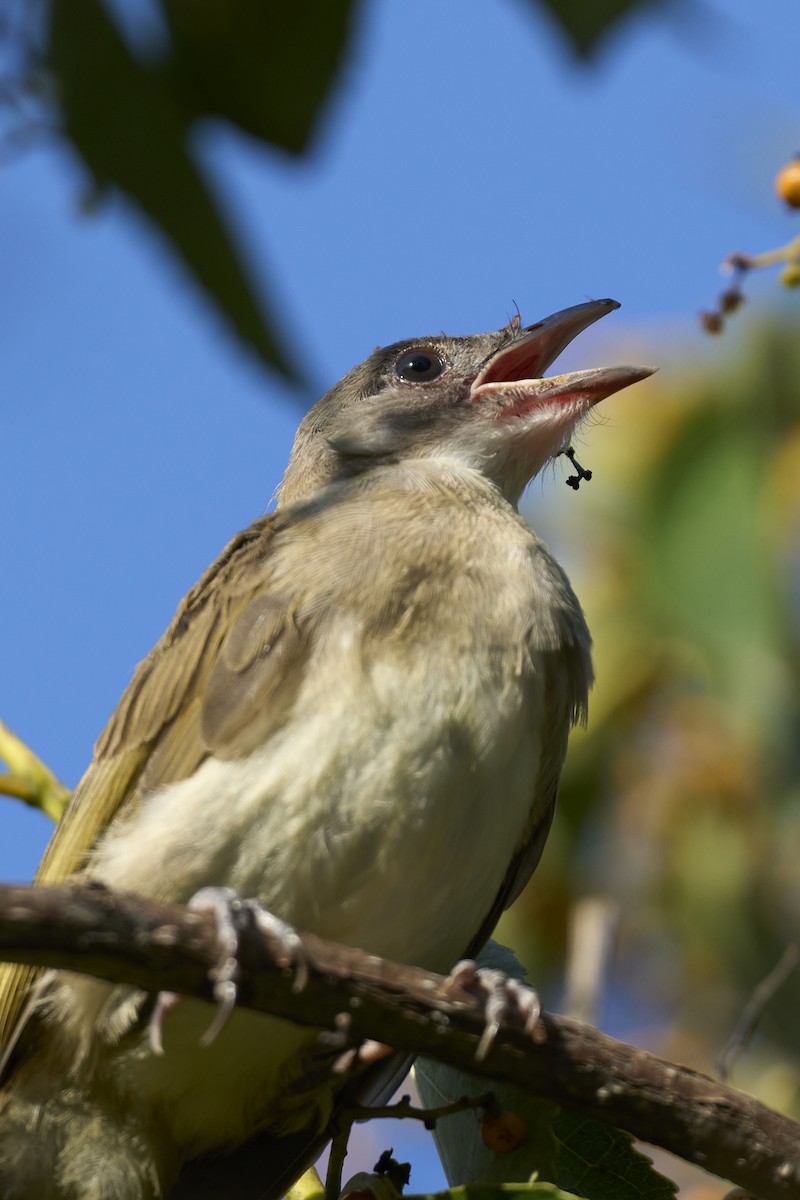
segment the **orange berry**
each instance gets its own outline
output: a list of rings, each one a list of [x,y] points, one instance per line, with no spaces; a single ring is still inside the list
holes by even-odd
[[[507,1153],[516,1149],[526,1140],[527,1132],[525,1123],[517,1114],[505,1110],[499,1113],[485,1115],[481,1125],[481,1138],[485,1146],[495,1154]]]
[[[800,156],[797,156],[783,167],[778,173],[775,180],[775,188],[778,196],[793,208],[800,208]]]

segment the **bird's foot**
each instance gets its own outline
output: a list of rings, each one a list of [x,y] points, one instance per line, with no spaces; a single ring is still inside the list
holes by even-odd
[[[217,1009],[214,1019],[200,1040],[202,1046],[208,1046],[214,1041],[227,1022],[236,1004],[239,969],[238,956],[240,935],[253,923],[277,944],[279,965],[292,969],[295,974],[294,989],[299,992],[305,987],[308,976],[307,964],[303,955],[300,937],[291,926],[263,908],[257,901],[243,898],[232,888],[207,887],[198,891],[189,901],[188,907],[196,911],[211,911],[216,919],[221,951],[217,962],[210,972]],[[179,1004],[182,997],[175,993],[165,991],[159,993],[150,1021],[150,1043],[154,1054],[163,1054],[163,1024],[167,1013]]]
[[[354,1045],[347,1045],[351,1040],[352,1015],[348,1012],[344,1011],[337,1014],[334,1021],[334,1028],[320,1031],[318,1039],[321,1044],[335,1049],[345,1047],[333,1062],[331,1069],[334,1074],[344,1074],[355,1066],[374,1063],[382,1060],[395,1052],[392,1047],[380,1042],[370,1039],[363,1040]]]
[[[462,960],[453,968],[444,986],[449,999],[456,999],[459,991],[479,995],[484,1004],[484,1029],[476,1050],[476,1058],[479,1062],[486,1057],[500,1028],[500,1022],[513,1012],[523,1021],[525,1033],[532,1035],[542,1010],[537,992],[532,988],[499,970],[490,968],[478,968],[474,960]]]
[[[371,1039],[367,1039],[339,1055],[333,1064],[332,1071],[336,1074],[343,1074],[358,1065],[374,1064],[392,1055],[395,1051],[392,1047],[380,1042]]]

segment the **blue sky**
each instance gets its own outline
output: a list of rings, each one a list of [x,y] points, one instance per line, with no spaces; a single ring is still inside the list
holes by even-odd
[[[80,215],[84,178],[68,151],[44,144],[0,168],[3,471],[0,484],[5,581],[0,629],[0,715],[72,786],[86,766],[96,737],[139,660],[162,632],[179,599],[231,535],[268,507],[302,410],[377,344],[431,332],[469,333],[502,325],[518,304],[527,322],[590,296],[613,295],[624,307],[582,338],[563,361],[575,367],[613,361],[621,343],[641,342],[666,372],[680,355],[725,355],[726,346],[702,339],[695,316],[719,291],[718,263],[729,251],[765,249],[798,232],[771,194],[774,171],[800,147],[797,53],[800,19],[798,0],[706,0],[632,21],[588,68],[578,68],[554,27],[512,0],[387,0],[364,7],[365,22],[309,161],[297,163],[217,127],[204,130],[197,142],[261,279],[281,296],[281,317],[310,388],[293,394],[240,350],[144,225],[120,200],[89,216]],[[28,879],[49,833],[44,818],[0,797],[0,879]],[[754,279],[744,323],[769,306],[796,311],[800,297]],[[601,425],[589,437],[614,436]]]

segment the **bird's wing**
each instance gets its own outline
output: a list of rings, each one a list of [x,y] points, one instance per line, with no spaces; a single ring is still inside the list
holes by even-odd
[[[115,816],[154,788],[189,777],[210,753],[222,758],[237,756],[262,741],[283,720],[292,703],[301,677],[307,644],[297,625],[291,599],[277,594],[271,583],[271,551],[281,519],[275,515],[259,520],[237,536],[184,599],[165,634],[138,669],[96,745],[93,762],[79,784],[44,855],[36,879],[38,883],[56,883],[81,870],[92,847]],[[29,967],[6,965],[0,974],[0,1051],[6,1045],[18,1019],[25,996],[38,972]]]

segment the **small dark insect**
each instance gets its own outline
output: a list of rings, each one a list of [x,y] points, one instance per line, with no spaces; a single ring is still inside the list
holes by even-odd
[[[567,485],[577,491],[582,480],[590,481],[592,477],[592,471],[583,468],[576,458],[574,449],[570,446],[561,453],[566,455],[576,470],[578,474],[567,477],[566,482]]]

